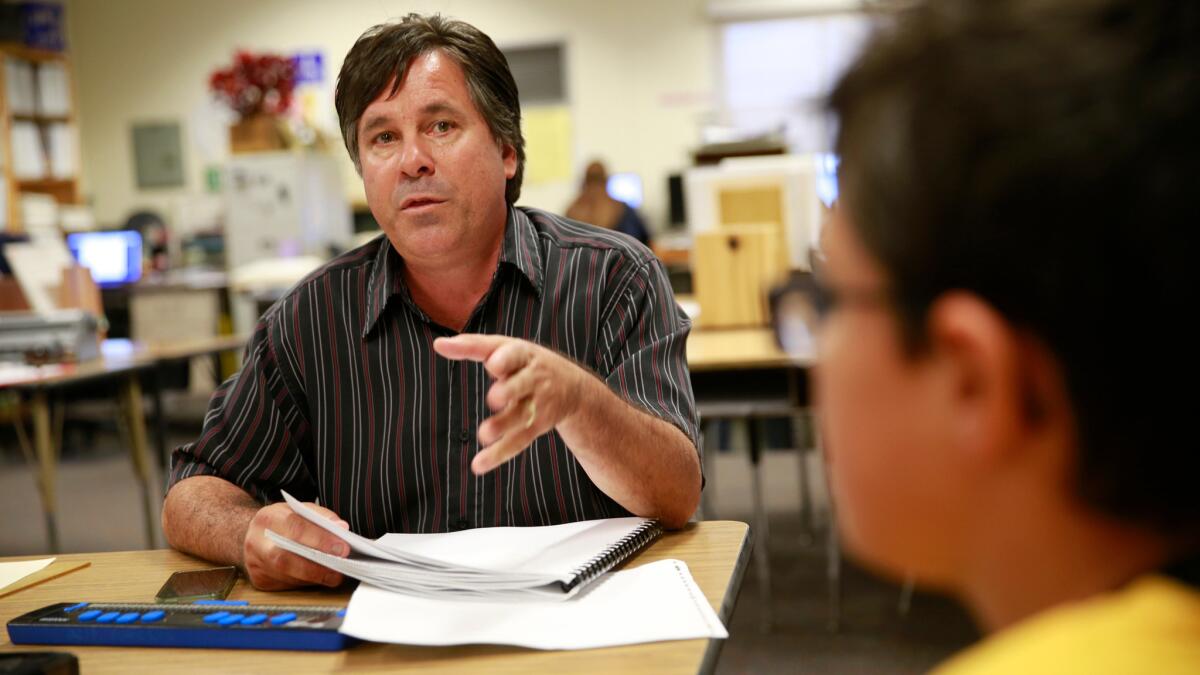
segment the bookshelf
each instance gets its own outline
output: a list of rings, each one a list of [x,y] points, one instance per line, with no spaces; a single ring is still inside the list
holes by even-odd
[[[49,195],[60,205],[79,203],[79,182],[80,164],[77,119],[69,58],[66,53],[38,50],[15,44],[0,43],[0,170],[3,180],[0,190],[0,230],[19,233],[25,229],[22,219],[22,197],[31,194]]]

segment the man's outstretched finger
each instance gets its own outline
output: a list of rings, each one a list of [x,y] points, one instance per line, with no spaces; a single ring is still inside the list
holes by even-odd
[[[513,339],[495,350],[484,363],[484,367],[493,378],[506,378],[518,373],[527,366],[533,357],[533,350],[529,344],[517,339]]]
[[[433,345],[435,351],[445,358],[456,360],[467,360],[483,362],[498,348],[511,338],[493,335],[468,334],[464,333],[451,337],[441,337],[434,340]]]
[[[507,432],[500,439],[477,454],[472,461],[471,468],[476,475],[482,475],[505,463],[526,449],[540,435],[547,430],[542,429],[536,419],[532,425],[527,428],[525,419],[518,419],[514,428],[510,426]],[[522,405],[518,407],[521,412],[528,413],[526,406]]]

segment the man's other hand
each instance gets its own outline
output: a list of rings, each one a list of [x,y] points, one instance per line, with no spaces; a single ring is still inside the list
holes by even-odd
[[[280,502],[266,506],[257,511],[250,523],[244,542],[243,551],[244,570],[255,588],[268,591],[281,590],[308,585],[338,586],[342,581],[341,574],[280,548],[265,535],[270,530],[299,543],[332,555],[344,557],[349,553],[348,544],[297,514],[286,503]],[[312,503],[306,503],[308,507],[347,530],[350,526],[331,510]]]
[[[470,467],[478,475],[486,473],[511,459],[530,446],[537,437],[550,431],[577,410],[588,384],[604,386],[582,367],[566,357],[537,344],[516,338],[492,335],[461,334],[451,338],[439,338],[434,341],[434,349],[444,358],[482,362],[488,373],[496,380],[488,390],[486,401],[493,414],[478,427],[478,440],[485,448],[475,456]]]

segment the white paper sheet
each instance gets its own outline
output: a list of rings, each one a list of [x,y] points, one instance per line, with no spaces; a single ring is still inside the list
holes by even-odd
[[[52,312],[58,308],[55,291],[62,281],[62,269],[73,262],[64,242],[60,238],[56,240],[39,240],[26,243],[10,244],[5,247],[5,256],[26,300],[33,311],[44,314]]]
[[[678,560],[662,560],[636,568],[607,574],[567,601],[523,602],[490,602],[475,600],[437,600],[394,593],[362,583],[353,595],[340,632],[369,641],[416,645],[498,644],[540,649],[583,649],[683,639],[728,637],[728,633],[691,576],[686,564]]]
[[[43,569],[56,559],[52,558],[13,562],[4,562],[0,563],[0,591],[12,584],[27,576],[35,573]]]

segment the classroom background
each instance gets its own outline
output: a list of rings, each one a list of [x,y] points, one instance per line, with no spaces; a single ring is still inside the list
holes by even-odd
[[[978,636],[957,604],[858,568],[838,550],[808,392],[811,343],[777,344],[767,296],[787,276],[810,273],[812,252],[837,193],[834,121],[824,110],[823,98],[873,28],[887,22],[895,4],[868,0],[615,0],[284,1],[67,0],[0,4],[0,310],[9,311],[0,325],[0,556],[164,548],[157,522],[167,452],[195,437],[214,385],[236,371],[241,344],[260,313],[309,270],[379,234],[340,136],[332,98],[343,56],[364,29],[411,12],[443,14],[470,22],[491,36],[508,57],[521,92],[527,165],[520,203],[563,214],[578,196],[586,166],[599,161],[607,175],[607,193],[638,213],[652,249],[668,267],[678,302],[696,322],[688,354],[704,424],[706,491],[698,518],[749,521],[756,540],[716,672],[920,673]],[[32,364],[123,359],[140,369],[136,391],[103,374],[36,393],[20,385]],[[292,85],[269,93],[261,104],[246,104],[246,83],[274,68],[286,72]]]

